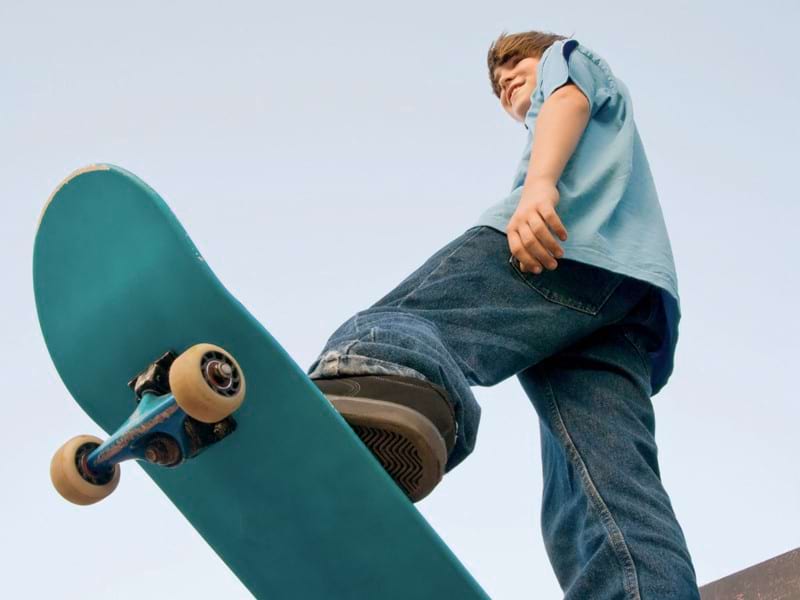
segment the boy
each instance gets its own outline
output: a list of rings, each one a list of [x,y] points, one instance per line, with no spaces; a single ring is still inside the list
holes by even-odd
[[[473,226],[437,252],[386,296],[346,321],[334,332],[308,374],[413,502],[425,497],[443,477],[473,450],[481,411],[469,386],[491,386],[515,374],[539,415],[544,479],[541,529],[549,558],[566,598],[700,598],[687,545],[660,479],[651,396],[661,389],[672,372],[680,313],[675,268],[662,213],[636,126],[629,92],[600,56],[574,39],[537,31],[500,36],[490,48],[487,58],[492,89],[505,111],[528,129],[528,142],[509,195],[483,213]]]

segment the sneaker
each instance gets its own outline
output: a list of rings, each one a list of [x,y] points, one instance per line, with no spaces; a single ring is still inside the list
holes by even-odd
[[[416,502],[428,495],[443,477],[447,458],[455,443],[456,427],[454,412],[444,388],[422,379],[397,375],[359,375],[312,380],[339,412],[412,502]]]

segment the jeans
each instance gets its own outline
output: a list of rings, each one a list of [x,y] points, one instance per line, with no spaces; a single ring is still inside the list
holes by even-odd
[[[457,439],[445,469],[449,472],[474,450],[481,410],[469,386],[492,386],[515,374],[539,416],[543,472],[542,533],[548,556],[566,599],[699,599],[696,576],[684,536],[659,475],[648,351],[659,348],[663,315],[658,289],[649,283],[566,258],[559,259],[557,269],[536,274],[520,271],[510,252],[505,234],[487,226],[474,226],[443,247],[383,298],[348,319],[333,333],[307,373],[312,379],[362,374],[399,374],[429,380],[447,389],[457,421]]]

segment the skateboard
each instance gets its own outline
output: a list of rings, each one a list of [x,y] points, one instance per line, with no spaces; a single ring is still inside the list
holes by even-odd
[[[78,436],[59,447],[50,464],[51,478],[58,492],[73,503],[87,505],[100,501],[116,489],[124,495],[120,462],[135,460],[256,598],[453,598],[466,599],[489,598],[334,407],[266,329],[225,289],[160,195],[133,174],[114,165],[98,164],[74,171],[56,189],[43,209],[36,235],[33,259],[33,283],[40,327],[55,368],[75,401],[110,437]]]

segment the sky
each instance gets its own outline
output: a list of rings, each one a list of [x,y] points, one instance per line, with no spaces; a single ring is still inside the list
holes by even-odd
[[[800,333],[796,185],[800,121],[795,35],[800,12],[797,2],[518,2],[242,2],[4,2],[0,4],[0,231],[5,253],[0,316],[6,355],[6,410],[2,437],[0,569],[8,597],[214,598],[248,598],[248,592],[137,465],[125,464],[115,495],[92,507],[72,507],[54,492],[47,474],[52,453],[72,435],[103,433],[70,398],[51,363],[36,319],[31,272],[33,240],[40,211],[55,186],[74,169],[96,162],[113,162],[139,175],[165,198],[219,278],[305,369],[340,322],[382,297],[438,249],[471,226],[482,211],[508,193],[527,133],[503,111],[490,89],[485,57],[490,44],[503,31],[543,30],[572,36],[601,55],[628,87],[671,239],[683,312],[674,374],[654,400],[661,475],[683,529],[700,585],[800,546],[800,494],[796,434],[800,413],[794,389]],[[537,415],[515,377],[490,388],[472,388],[483,410],[476,449],[417,507],[493,599],[561,598],[539,531],[542,484]]]

